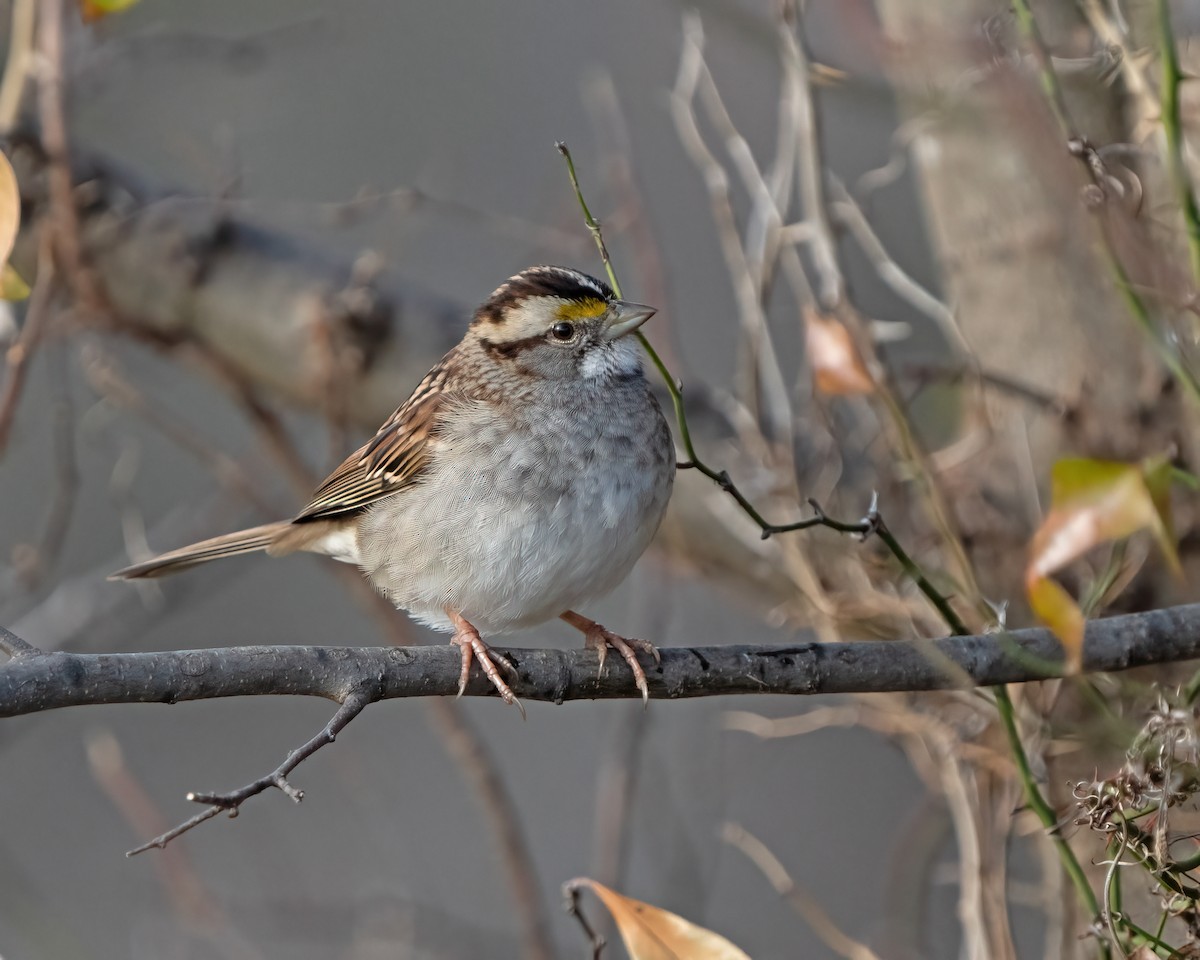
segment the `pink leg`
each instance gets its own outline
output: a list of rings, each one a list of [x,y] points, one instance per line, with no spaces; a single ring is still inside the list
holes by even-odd
[[[645,672],[637,659],[636,650],[652,655],[657,663],[661,662],[660,655],[652,643],[641,639],[621,637],[592,620],[572,611],[565,611],[560,618],[585,634],[585,648],[598,650],[601,672],[604,666],[609,647],[616,650],[629,666],[634,676],[636,688],[642,693],[644,702],[648,703],[649,695]]]
[[[515,669],[506,660],[495,658],[475,627],[455,611],[446,610],[455,627],[455,632],[449,642],[460,648],[462,660],[458,696],[462,696],[469,678],[472,661],[477,661],[484,673],[506,703],[515,704],[524,719],[526,715],[522,704],[501,676],[496,663],[502,664],[505,668],[515,673]]]

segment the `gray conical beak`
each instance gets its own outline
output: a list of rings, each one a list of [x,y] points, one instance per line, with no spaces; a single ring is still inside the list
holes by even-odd
[[[608,324],[603,333],[604,340],[613,340],[632,332],[638,328],[656,313],[656,307],[620,300],[612,302],[609,317]]]

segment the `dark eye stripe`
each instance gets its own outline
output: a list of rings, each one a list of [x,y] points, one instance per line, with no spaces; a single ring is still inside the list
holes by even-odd
[[[527,350],[544,343],[544,336],[538,335],[514,341],[498,343],[485,338],[480,338],[479,343],[488,355],[497,358],[512,359]]]

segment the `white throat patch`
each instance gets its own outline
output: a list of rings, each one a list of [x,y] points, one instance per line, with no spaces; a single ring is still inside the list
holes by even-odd
[[[642,365],[639,346],[635,338],[629,336],[604,344],[599,344],[585,353],[580,369],[581,376],[585,378],[621,378],[640,373],[642,369]]]

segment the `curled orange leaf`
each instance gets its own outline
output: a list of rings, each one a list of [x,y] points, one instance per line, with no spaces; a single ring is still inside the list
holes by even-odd
[[[838,319],[809,310],[805,315],[806,347],[808,360],[813,372],[815,388],[820,393],[831,395],[869,394],[875,390],[875,382],[848,329]]]
[[[728,940],[673,913],[622,895],[595,881],[584,877],[568,882],[567,889],[586,887],[592,890],[610,912],[616,924],[631,960],[750,960],[749,956]]]

